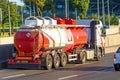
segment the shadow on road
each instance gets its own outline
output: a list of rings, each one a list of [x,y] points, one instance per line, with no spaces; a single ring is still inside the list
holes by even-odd
[[[12,57],[12,52],[14,47],[13,44],[6,44],[4,45],[0,45],[0,60],[7,60],[7,59]]]
[[[60,68],[56,70],[58,70],[71,71],[106,71],[104,72],[109,71],[114,71],[114,70],[113,66],[105,67],[107,66],[91,66],[89,67],[80,67],[68,68]]]

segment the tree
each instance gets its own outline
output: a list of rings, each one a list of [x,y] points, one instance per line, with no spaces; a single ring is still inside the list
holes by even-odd
[[[88,8],[90,1],[91,0],[71,0],[71,1],[73,5],[76,9],[81,11],[80,17],[82,18],[86,18]]]
[[[10,9],[11,11],[10,12],[11,16],[10,14],[11,20],[11,26],[12,32],[16,24],[19,20],[20,15],[19,14],[17,11],[18,10],[18,6],[16,4],[10,3]]]
[[[118,16],[117,16],[114,14],[110,16],[110,25],[118,25],[119,24],[119,20]],[[104,25],[109,25],[109,23],[108,14],[105,14],[105,22],[106,24]],[[98,19],[98,15],[96,14],[92,14],[91,19]],[[101,21],[103,20],[103,16],[99,16]]]
[[[7,9],[8,11],[7,7],[8,7],[6,2],[8,1],[5,0],[0,0],[0,7],[2,10],[2,20],[1,25],[4,33],[4,24],[7,22],[8,18],[7,20],[8,16],[8,12]]]
[[[91,19],[98,19],[98,15],[96,14],[92,14],[91,17]]]
[[[8,13],[8,4],[7,0],[0,0],[0,8],[2,8],[2,29],[4,30],[4,24],[6,24],[10,21],[7,20],[9,20]],[[10,16],[11,22],[11,26],[12,32],[15,25],[18,21],[19,17],[19,15],[17,11],[17,7],[18,9],[17,5],[11,2],[10,3]],[[3,32],[4,32],[5,31],[3,31]]]
[[[28,2],[34,3],[32,4],[35,4],[37,13],[38,16],[42,16],[42,10],[45,4],[45,0],[25,0],[26,4]]]
[[[111,14],[110,23],[112,25],[118,25],[119,24],[119,20],[118,15],[117,17],[114,13],[112,16]]]
[[[55,10],[56,0],[46,0],[45,3],[45,9],[48,11],[52,11],[52,15],[55,15]]]

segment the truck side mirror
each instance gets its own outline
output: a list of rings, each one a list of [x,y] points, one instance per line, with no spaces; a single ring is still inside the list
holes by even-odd
[[[111,28],[107,25],[103,26],[104,29],[108,29]]]
[[[106,37],[106,29],[105,28],[101,28],[101,35],[102,37]]]

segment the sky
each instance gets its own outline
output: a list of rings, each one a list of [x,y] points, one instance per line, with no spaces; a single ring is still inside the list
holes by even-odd
[[[15,2],[17,5],[22,6],[25,4],[21,1],[23,0],[8,0],[11,2]]]

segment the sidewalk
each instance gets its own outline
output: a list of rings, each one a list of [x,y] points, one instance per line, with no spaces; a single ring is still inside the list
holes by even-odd
[[[14,43],[13,40],[14,42],[14,37],[3,37],[5,38],[0,38],[0,45],[7,44],[13,44]]]

